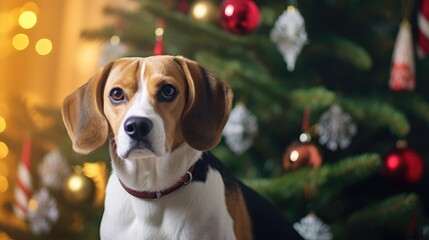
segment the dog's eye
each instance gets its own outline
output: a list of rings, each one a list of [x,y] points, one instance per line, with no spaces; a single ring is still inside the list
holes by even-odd
[[[162,86],[157,95],[158,102],[159,101],[171,101],[176,97],[177,93],[176,89],[173,85],[169,84],[165,84],[167,85]]]
[[[123,90],[120,88],[113,88],[110,92],[109,96],[112,103],[115,104],[119,104],[125,101],[125,96]]]

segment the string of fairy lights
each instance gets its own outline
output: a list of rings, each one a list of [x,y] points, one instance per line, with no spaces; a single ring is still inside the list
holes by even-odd
[[[5,142],[1,141],[0,142],[0,193],[3,193],[7,191],[9,187],[9,183],[7,178],[8,176],[8,167],[7,167],[5,162],[1,160],[6,158],[9,154],[9,150],[8,146]],[[4,104],[0,103],[0,134],[5,131],[7,126],[6,121],[6,120],[8,116],[8,108],[6,104]]]
[[[33,2],[27,2],[10,10],[0,11],[0,57],[6,57],[14,50],[21,52],[24,51],[35,51],[38,55],[43,56],[50,54],[53,49],[53,45],[50,39],[45,37],[37,38],[32,37],[29,30],[36,30],[39,12],[39,6]],[[9,148],[6,142],[0,141],[0,194],[6,192],[9,188],[9,184],[8,177],[9,173],[8,168],[4,160],[9,156]],[[6,104],[0,103],[0,134],[6,130],[7,126],[8,109]]]
[[[35,28],[38,22],[38,18],[39,8],[37,4],[33,2],[27,2],[21,6],[11,10],[8,12],[2,12],[1,17],[2,29],[4,26],[4,31],[11,31],[16,29],[17,33],[12,37],[10,43],[15,50],[19,51],[28,50],[30,46],[33,46],[36,53],[42,56],[50,54],[52,52],[53,46],[52,42],[49,38],[31,39],[28,34],[28,31]]]

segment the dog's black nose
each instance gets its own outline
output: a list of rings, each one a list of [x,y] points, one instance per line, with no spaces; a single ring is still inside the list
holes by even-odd
[[[145,117],[130,117],[125,121],[124,125],[124,129],[127,135],[131,137],[133,139],[138,140],[143,138],[148,135],[148,134],[151,130],[153,126],[153,124],[151,120]]]

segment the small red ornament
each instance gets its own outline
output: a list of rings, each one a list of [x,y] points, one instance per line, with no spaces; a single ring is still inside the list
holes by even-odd
[[[157,27],[155,31],[155,36],[156,36],[154,49],[153,50],[153,54],[156,55],[163,55],[164,53],[164,44],[163,37],[165,25],[165,23],[161,18],[157,23]]]
[[[383,174],[386,178],[392,185],[401,187],[405,186],[409,186],[419,181],[422,177],[424,168],[422,159],[417,152],[407,147],[402,148],[398,148],[389,153],[386,157],[384,162],[383,169]]]
[[[221,25],[227,30],[235,34],[239,34],[241,35],[250,33],[258,27],[260,23],[260,12],[258,6],[251,0],[225,0],[222,4],[220,10],[221,21]]]

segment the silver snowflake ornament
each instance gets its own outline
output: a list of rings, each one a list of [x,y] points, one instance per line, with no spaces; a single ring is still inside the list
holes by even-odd
[[[37,234],[46,233],[50,231],[54,223],[58,220],[59,216],[59,211],[57,207],[57,204],[55,200],[50,194],[47,188],[42,188],[41,190],[34,194],[33,198],[30,200],[29,205],[28,219],[30,227],[33,233]]]
[[[50,152],[44,156],[40,165],[39,166],[39,171],[41,178],[43,184],[48,187],[55,190],[61,190],[66,179],[71,173],[71,171],[66,158],[62,156],[60,152],[56,150]]]
[[[256,136],[258,132],[258,128],[256,116],[255,116],[246,108],[244,104],[238,103],[232,110],[229,118],[227,122],[223,131],[223,135],[225,138],[226,143],[235,154],[239,155],[246,151],[253,143]]]
[[[319,143],[327,146],[329,150],[335,151],[339,148],[344,149],[350,145],[352,137],[357,133],[357,127],[352,118],[349,114],[344,112],[339,105],[333,104],[329,110],[322,114],[321,118],[319,119],[318,126],[317,130],[319,135]]]
[[[125,44],[119,43],[115,44],[107,43],[102,46],[100,57],[99,60],[99,64],[100,66],[104,66],[111,61],[124,56],[127,53],[128,49]]]
[[[331,240],[333,236],[330,230],[330,227],[323,222],[313,213],[309,213],[306,217],[302,218],[299,223],[295,223],[293,224],[293,228],[306,240]]]
[[[301,51],[304,45],[308,42],[304,19],[297,8],[289,6],[280,16],[276,22],[270,34],[270,40],[276,44],[278,49],[283,56],[286,63],[289,71],[293,71],[295,67],[295,63],[297,58]]]

